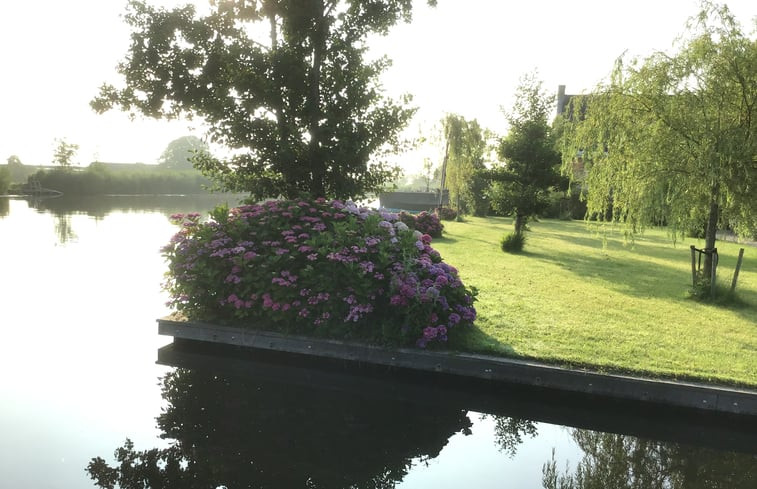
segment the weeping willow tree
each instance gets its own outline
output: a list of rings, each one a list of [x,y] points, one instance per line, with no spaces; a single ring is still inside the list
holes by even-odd
[[[579,154],[588,171],[586,179],[588,212],[604,219],[624,223],[630,233],[641,231],[648,224],[668,224],[675,236],[693,228],[704,229],[706,250],[715,249],[717,228],[728,225],[741,235],[753,234],[757,228],[757,160],[757,40],[746,35],[727,7],[704,2],[700,13],[690,20],[673,53],[657,52],[644,59],[619,59],[608,81],[600,85],[592,95],[571,100],[572,106],[567,112],[574,119],[566,125],[562,142],[563,170],[570,175]],[[709,282],[712,256],[708,254],[705,265],[705,278]]]
[[[488,204],[485,197],[485,191],[488,181],[485,175],[484,156],[487,148],[486,137],[487,132],[483,129],[475,119],[470,121],[457,114],[447,114],[442,122],[443,130],[447,140],[446,188],[449,189],[450,203],[455,207],[459,214],[472,213],[476,215],[486,215],[488,208]]]

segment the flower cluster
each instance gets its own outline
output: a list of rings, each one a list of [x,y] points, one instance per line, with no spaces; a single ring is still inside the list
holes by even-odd
[[[415,344],[422,347],[444,343],[465,331],[475,318],[475,289],[464,287],[455,268],[443,262],[438,252],[431,247],[431,236],[404,223],[398,214],[371,210],[347,202],[318,200],[269,201],[264,204],[215,209],[208,222],[201,222],[197,214],[171,216],[182,228],[162,250],[169,264],[165,286],[171,297],[169,305],[192,319],[228,321],[267,329],[343,338],[357,338],[399,345]]]
[[[438,216],[433,213],[424,211],[417,214],[413,214],[406,212],[401,212],[399,215],[399,219],[411,229],[417,230],[432,237],[437,238],[441,237],[442,235],[443,226]]]

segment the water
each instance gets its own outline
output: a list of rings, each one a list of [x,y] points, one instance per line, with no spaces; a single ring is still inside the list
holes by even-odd
[[[223,198],[151,197],[112,197],[82,201],[58,199],[34,203],[0,197],[0,487],[85,488],[95,487],[85,469],[95,456],[111,466],[118,465],[112,453],[130,438],[134,452],[148,451],[178,463],[172,487],[264,487],[449,488],[465,486],[480,488],[750,488],[757,488],[757,427],[750,425],[737,429],[708,420],[675,416],[657,421],[644,413],[517,392],[490,393],[333,370],[319,371],[278,358],[277,364],[206,360],[191,362],[176,355],[172,366],[156,365],[157,351],[171,340],[157,335],[154,319],[169,314],[160,285],[165,267],[158,250],[176,230],[167,219],[171,213],[207,210]],[[144,475],[149,463],[132,471],[135,476]]]

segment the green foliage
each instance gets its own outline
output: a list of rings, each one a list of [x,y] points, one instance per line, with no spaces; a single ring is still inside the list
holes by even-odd
[[[566,220],[580,220],[586,218],[586,205],[585,201],[582,197],[580,188],[574,185],[569,191],[551,191],[547,196],[548,206],[539,215],[547,218],[554,218]]]
[[[442,237],[443,225],[440,221],[438,214],[425,211],[416,214],[403,211],[398,214],[398,219],[406,225],[407,225],[409,229],[415,230],[428,235],[434,238],[438,238]]]
[[[268,201],[261,205],[248,205],[233,209],[221,208],[213,212],[211,223],[198,223],[199,215],[174,217],[183,224],[182,229],[163,250],[169,264],[167,288],[172,298],[170,304],[191,319],[228,321],[260,328],[340,338],[357,338],[398,345],[415,344],[424,347],[428,344],[445,344],[449,338],[462,337],[476,316],[472,305],[476,291],[465,289],[455,269],[442,262],[441,257],[430,245],[431,236],[408,228],[396,214],[373,212],[350,203],[318,201]]]
[[[445,187],[449,189],[450,197],[450,202],[456,209],[459,214],[470,213],[480,216],[487,215],[488,205],[484,191],[488,184],[485,170],[484,155],[487,148],[486,139],[486,133],[474,118],[471,122],[456,114],[448,114],[443,120],[443,130],[447,140],[447,158]]]
[[[53,157],[53,163],[59,165],[63,168],[70,168],[72,165],[74,157],[79,148],[79,145],[66,142],[65,139],[56,139],[55,141],[56,145]]]
[[[569,171],[579,154],[588,169],[588,213],[625,223],[629,232],[636,232],[651,224],[666,222],[675,235],[691,229],[705,229],[706,248],[714,248],[717,228],[729,225],[743,236],[751,234],[757,221],[757,165],[753,162],[757,149],[757,42],[745,34],[726,7],[703,2],[700,14],[692,20],[673,54],[658,52],[644,59],[619,60],[610,78],[587,97],[571,101],[576,107],[586,107],[584,120],[576,119],[564,125],[563,168]]]
[[[448,220],[446,221],[454,220],[458,217],[458,213],[454,209],[447,207],[437,207],[434,212],[440,220]]]
[[[504,252],[511,253],[517,253],[522,251],[526,241],[525,233],[520,233],[512,232],[507,234],[501,239],[500,243],[500,247]]]
[[[293,198],[304,193],[339,198],[357,198],[380,191],[385,183],[395,178],[399,169],[389,166],[381,157],[398,145],[401,131],[413,114],[407,95],[400,103],[383,96],[378,77],[390,63],[384,57],[368,63],[364,58],[369,34],[386,34],[394,23],[411,20],[412,0],[386,0],[370,2],[351,0],[228,2],[213,2],[210,14],[200,18],[191,5],[168,11],[130,0],[125,18],[133,30],[130,50],[118,69],[125,82],[124,89],[105,84],[91,106],[100,113],[115,107],[153,117],[199,116],[208,123],[210,140],[232,149],[235,155],[223,161],[204,154],[193,163],[215,179],[223,189],[250,193],[254,199],[281,196]]]
[[[509,134],[500,140],[497,152],[503,163],[491,170],[492,185],[489,190],[490,203],[493,209],[503,215],[515,214],[515,232],[520,235],[529,217],[539,214],[549,207],[549,193],[564,185],[564,180],[559,174],[558,169],[561,159],[560,154],[554,150],[555,144],[551,126],[547,122],[552,109],[552,98],[543,90],[542,83],[532,73],[522,78],[516,94],[516,101],[512,111],[506,115],[510,126]]]
[[[157,194],[193,194],[206,193],[205,188],[212,183],[200,173],[194,170],[187,171],[171,170],[157,168],[129,171],[110,171],[104,164],[94,163],[84,169],[73,171],[61,169],[49,170],[38,170],[32,177],[40,182],[41,187],[57,190],[66,195],[100,195],[107,194],[130,195]]]
[[[197,153],[209,153],[209,149],[208,145],[196,136],[185,136],[171,141],[159,158],[159,164],[163,167],[170,169],[187,170],[193,169],[193,165],[192,161]]]
[[[696,275],[696,280],[689,289],[688,294],[689,298],[696,301],[717,306],[730,308],[749,307],[749,304],[742,299],[735,290],[731,290],[730,283],[727,278],[720,275],[724,270],[719,268],[719,273],[713,290],[709,278],[700,270]]]

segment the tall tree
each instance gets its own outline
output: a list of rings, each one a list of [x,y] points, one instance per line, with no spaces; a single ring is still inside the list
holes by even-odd
[[[209,149],[208,145],[196,136],[183,136],[170,142],[165,149],[158,160],[160,165],[170,169],[193,169],[193,160],[197,158],[202,158],[204,154],[209,153]]]
[[[632,232],[650,223],[667,222],[677,233],[693,227],[705,227],[705,249],[715,249],[717,226],[727,224],[742,234],[754,233],[757,226],[757,76],[757,41],[748,37],[726,7],[703,2],[701,13],[689,21],[688,28],[673,54],[658,52],[645,59],[619,60],[610,78],[583,101],[573,101],[585,107],[585,117],[566,126],[563,150],[565,169],[569,168],[577,154],[581,154],[588,170],[588,211],[626,224]],[[705,272],[708,279],[711,271],[711,255],[706,255]]]
[[[377,78],[390,62],[385,57],[369,62],[364,59],[368,34],[385,34],[396,22],[411,20],[412,0],[214,0],[210,14],[200,18],[191,5],[169,11],[152,7],[139,0],[131,0],[125,17],[132,30],[130,51],[118,68],[126,83],[121,89],[105,84],[91,106],[99,113],[114,107],[155,117],[199,116],[208,123],[210,140],[230,148],[234,156],[222,161],[207,157],[197,161],[198,166],[228,190],[248,191],[254,199],[281,195],[291,197],[304,193],[322,196],[355,198],[378,190],[398,172],[382,160],[382,154],[399,141],[399,135],[414,111],[405,107],[407,96],[400,104],[384,96]]]
[[[447,140],[447,160],[445,185],[449,190],[451,204],[455,207],[459,214],[466,213],[472,213],[476,215],[485,215],[488,205],[485,199],[483,190],[486,185],[486,181],[483,175],[485,169],[484,158],[487,146],[486,139],[486,132],[475,119],[470,121],[457,114],[447,114],[441,123]]]
[[[508,134],[499,141],[497,151],[502,163],[491,170],[492,185],[490,189],[491,204],[494,209],[504,214],[513,214],[515,233],[521,235],[529,218],[540,213],[549,205],[548,196],[550,191],[558,188],[564,182],[558,171],[561,160],[560,153],[555,150],[555,142],[551,126],[548,121],[552,112],[552,97],[545,92],[541,82],[534,73],[523,76],[516,90],[516,101],[511,111],[505,114],[510,126]]]
[[[56,139],[54,144],[56,144],[53,156],[53,162],[65,169],[67,169],[71,167],[73,163],[73,159],[79,148],[79,144],[69,143],[64,139]]]

